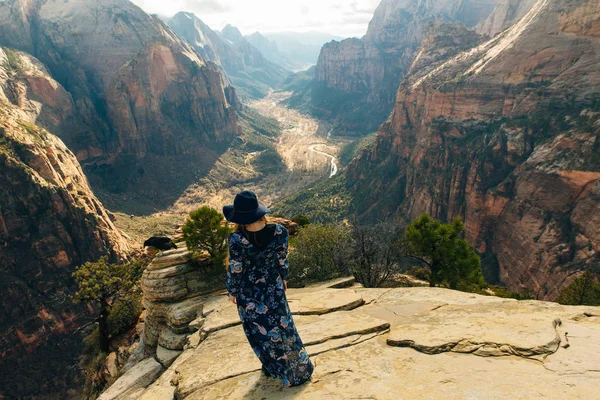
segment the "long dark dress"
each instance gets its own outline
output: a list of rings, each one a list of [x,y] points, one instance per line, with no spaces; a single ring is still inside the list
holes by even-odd
[[[314,369],[295,327],[286,296],[283,281],[288,277],[288,230],[277,223],[273,230],[274,234],[270,242],[263,248],[252,244],[239,230],[229,236],[230,257],[226,285],[230,294],[236,297],[239,315],[248,341],[263,365],[263,370],[269,375],[281,379],[286,386],[300,385],[310,379]]]

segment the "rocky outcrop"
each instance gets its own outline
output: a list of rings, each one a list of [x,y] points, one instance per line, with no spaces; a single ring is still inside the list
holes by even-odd
[[[168,24],[177,34],[188,42],[199,54],[221,66],[233,83],[240,91],[241,96],[254,99],[264,97],[270,89],[277,87],[290,74],[284,68],[268,60],[242,36],[238,29],[229,25],[225,27],[221,33],[215,32],[192,13],[181,12],[168,20]]]
[[[366,134],[376,130],[378,126],[386,120],[393,106],[398,86],[408,70],[424,37],[424,30],[427,23],[436,20],[447,22],[460,22],[470,27],[488,17],[498,0],[452,0],[432,2],[424,1],[383,0],[376,10],[365,37],[361,39],[354,38],[338,42],[334,41],[325,45],[322,50],[316,68],[316,76],[311,95],[311,104],[317,117],[335,120],[337,133]]]
[[[118,390],[125,394],[119,399],[228,399],[232,398],[273,399],[284,397],[345,399],[350,398],[422,398],[425,389],[427,398],[447,398],[449,389],[456,398],[510,398],[517,393],[524,398],[540,396],[550,399],[593,397],[597,370],[596,352],[600,349],[600,309],[596,307],[567,307],[536,301],[522,302],[434,288],[365,289],[358,285],[343,289],[330,289],[331,282],[302,289],[288,289],[288,297],[297,328],[316,367],[312,380],[298,388],[283,388],[281,381],[261,375],[259,362],[249,345],[240,326],[236,308],[223,294],[205,298],[204,311],[212,309],[205,322],[213,326],[204,341],[191,341],[188,347],[158,379],[144,389],[139,385],[153,360],[138,365],[140,379],[134,382],[129,372],[100,397],[108,399]]]
[[[481,34],[485,34],[491,37],[495,36],[499,33],[504,31],[522,18],[536,1],[537,0],[501,0],[494,10],[486,20],[481,22],[476,28],[476,31]]]
[[[73,334],[82,323],[89,319],[93,311],[84,306],[74,306],[68,297],[74,290],[71,275],[75,267],[87,261],[94,260],[106,255],[112,261],[122,260],[128,251],[127,245],[113,224],[109,214],[92,192],[76,158],[60,139],[37,125],[35,121],[45,121],[49,126],[71,118],[74,107],[70,95],[49,76],[40,62],[26,54],[6,49],[0,50],[0,211],[0,279],[2,286],[0,293],[0,388],[0,397],[32,396],[66,389],[73,374],[64,373],[56,380],[51,380],[44,368],[60,370],[76,362],[81,336]],[[37,357],[34,365],[30,362],[32,353]]]
[[[191,154],[204,155],[203,149],[217,143],[227,143],[238,133],[235,113],[226,97],[226,88],[218,68],[214,64],[204,60],[157,18],[148,15],[127,0],[113,0],[100,2],[88,0],[55,1],[9,0],[0,4],[0,44],[22,49],[34,55],[44,63],[55,78],[71,94],[77,117],[77,130],[58,129],[57,133],[74,152],[83,164],[117,166],[125,174],[137,171],[145,158]]]
[[[181,351],[186,343],[188,336],[199,329],[202,325],[190,324],[198,318],[203,319],[203,299],[199,296],[211,291],[205,278],[203,269],[208,267],[209,262],[205,261],[202,265],[192,262],[191,255],[187,249],[180,249],[164,252],[152,261],[144,273],[141,283],[144,295],[144,306],[146,310],[145,324],[143,337],[144,345],[151,349]]]
[[[363,153],[349,168],[349,185],[363,202],[356,205],[367,218],[383,214],[395,214],[402,219],[413,219],[426,212],[443,221],[462,216],[467,228],[467,238],[483,255],[488,280],[506,283],[511,290],[531,293],[538,298],[553,299],[583,270],[593,268],[599,261],[600,237],[592,222],[599,219],[600,166],[595,155],[599,148],[600,111],[597,100],[600,93],[600,77],[597,27],[600,13],[595,1],[579,0],[567,3],[555,0],[541,0],[512,28],[479,46],[433,65],[425,71],[415,68],[401,86],[391,119],[380,128],[375,148]]]

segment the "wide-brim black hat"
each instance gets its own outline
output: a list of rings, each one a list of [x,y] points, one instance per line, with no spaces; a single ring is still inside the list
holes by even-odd
[[[223,214],[228,221],[239,224],[251,224],[261,219],[266,214],[271,212],[269,208],[259,201],[255,193],[251,191],[244,191],[236,195],[233,205],[228,205],[223,207]]]

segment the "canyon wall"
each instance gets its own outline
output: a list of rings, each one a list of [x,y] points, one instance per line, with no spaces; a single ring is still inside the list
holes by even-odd
[[[131,169],[137,169],[135,162],[149,156],[169,156],[185,154],[203,155],[202,149],[220,143],[228,143],[238,132],[235,111],[228,100],[227,87],[217,66],[204,60],[157,18],[148,15],[127,0],[112,0],[100,2],[89,0],[41,0],[9,0],[0,4],[0,44],[22,50],[34,55],[47,66],[52,75],[72,96],[77,119],[76,129],[55,130],[84,165],[106,165],[131,164]]]
[[[192,13],[180,12],[168,21],[169,26],[182,38],[188,42],[203,58],[212,61],[221,66],[236,87],[240,91],[240,96],[252,99],[262,98],[272,89],[276,87],[287,78],[289,72],[282,67],[266,59],[260,51],[244,38],[237,28],[229,25],[225,27],[221,33],[215,32],[196,16]]]
[[[47,125],[57,124],[72,117],[75,107],[70,96],[62,86],[51,77],[39,61],[23,53],[0,48],[0,207],[0,396],[34,396],[63,390],[71,384],[68,380],[79,374],[78,369],[63,370],[76,363],[82,337],[73,333],[84,323],[92,319],[92,310],[84,306],[74,306],[69,297],[75,289],[71,275],[77,265],[107,255],[112,262],[122,260],[128,252],[128,246],[113,224],[110,216],[92,192],[75,156],[60,139],[38,125],[35,121],[45,121]],[[65,372],[55,376],[58,370]]]
[[[488,17],[498,0],[455,0],[435,1],[383,0],[376,10],[365,37],[348,39],[340,42],[334,41],[325,45],[322,50],[316,68],[316,77],[312,87],[311,102],[312,111],[319,117],[333,120],[338,134],[365,134],[375,131],[379,125],[385,121],[392,109],[399,84],[407,72],[423,39],[425,26],[432,21],[459,22],[471,27]]]
[[[401,87],[390,119],[380,128],[375,146],[361,154],[349,168],[349,188],[355,192],[356,208],[369,220],[392,214],[406,220],[413,219],[425,212],[446,221],[460,215],[466,223],[467,238],[482,254],[487,280],[505,283],[511,290],[530,293],[538,298],[553,299],[584,269],[599,269],[600,233],[597,227],[600,220],[600,139],[600,5],[593,0],[538,0],[519,22],[503,33],[471,50],[438,60],[424,68],[419,56]],[[433,40],[425,43],[421,58],[440,50]]]

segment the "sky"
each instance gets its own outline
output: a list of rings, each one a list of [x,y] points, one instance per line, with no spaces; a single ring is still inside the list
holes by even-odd
[[[282,0],[131,0],[136,4],[149,13],[164,16],[172,16],[180,11],[187,11],[195,14],[213,29],[221,30],[226,24],[231,24],[239,28],[243,34],[248,35],[258,31],[262,33],[277,32],[300,32],[317,31],[345,37],[362,37],[366,32],[369,22],[373,15],[375,9],[381,0],[298,0],[294,1]]]

